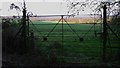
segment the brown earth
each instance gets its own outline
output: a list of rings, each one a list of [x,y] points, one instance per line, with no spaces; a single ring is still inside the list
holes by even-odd
[[[94,23],[94,18],[67,18],[67,20],[66,18],[67,22],[74,23]],[[29,18],[33,21],[59,21],[60,18]]]

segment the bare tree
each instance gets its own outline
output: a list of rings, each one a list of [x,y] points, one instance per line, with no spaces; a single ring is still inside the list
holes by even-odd
[[[107,0],[109,1],[99,0],[83,0],[85,1],[81,0],[82,1],[76,0],[66,0],[68,9],[69,9],[68,12],[68,14],[77,15],[81,14],[80,13],[80,11],[85,11],[86,9],[90,9],[91,13],[95,13],[94,14],[96,13],[101,14],[103,5],[106,4],[107,6],[107,12],[108,10],[107,15],[111,15],[109,14],[113,13],[113,10],[114,12],[116,5],[117,7],[120,1],[114,1],[116,0],[111,1]]]

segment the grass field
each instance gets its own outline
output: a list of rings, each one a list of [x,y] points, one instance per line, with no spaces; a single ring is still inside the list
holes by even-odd
[[[48,37],[46,37],[48,34],[52,29],[55,25],[57,23],[52,22],[36,21],[35,21],[29,26],[31,27],[30,30],[32,30],[36,33],[34,33],[35,37],[35,41],[36,49],[42,53],[45,57],[49,59],[51,56],[51,52],[54,53],[56,53],[52,56],[56,56],[58,62],[59,61],[69,62],[76,63],[93,63],[98,64],[102,62],[102,40],[99,34],[97,37],[95,37],[94,32],[95,29],[98,33],[99,32],[101,31],[101,26],[100,24],[96,24],[94,30],[94,26],[90,31],[90,28],[94,25],[92,24],[75,24],[73,23],[69,24],[72,28],[75,31],[72,31],[70,27],[65,23],[64,22],[63,29],[63,39],[62,38],[62,27],[61,23],[57,25],[55,29],[50,33]],[[109,34],[107,45],[107,60],[111,63],[115,63],[119,61],[117,60],[116,59],[118,51],[118,48],[115,47],[118,47],[120,43],[110,31]],[[45,36],[47,39],[45,42],[43,39]],[[81,38],[85,39],[82,41],[80,41],[80,37]],[[110,48],[110,47],[114,47],[115,48]],[[62,44],[62,39],[63,41],[63,43]],[[78,35],[80,36],[77,36]],[[112,61],[114,62],[111,62]]]

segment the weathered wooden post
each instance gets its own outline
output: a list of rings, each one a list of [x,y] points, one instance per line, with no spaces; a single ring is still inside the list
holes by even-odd
[[[23,14],[22,25],[23,29],[22,30],[21,36],[23,40],[22,39],[22,44],[23,48],[22,46],[22,52],[26,52],[27,43],[26,40],[27,35],[26,30],[26,12],[25,1],[24,3],[23,12],[22,10]]]
[[[62,45],[64,45],[64,32],[63,34],[64,30],[63,29],[64,29],[63,24],[64,26],[63,22],[64,18],[63,19],[63,15],[61,15],[62,24]]]
[[[107,21],[106,10],[107,8],[105,4],[103,7],[103,57],[102,58],[103,62],[106,62],[106,49],[107,37],[107,25],[106,27],[107,24],[106,19]]]

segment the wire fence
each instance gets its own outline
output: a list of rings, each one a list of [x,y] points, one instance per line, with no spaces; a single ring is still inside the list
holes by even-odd
[[[63,23],[63,28],[61,23],[57,23],[47,22],[47,24],[43,24],[43,22],[38,20],[36,25],[36,21],[32,22],[31,21],[30,28],[35,32],[35,36],[36,40],[35,42],[36,44],[36,48],[38,48],[44,54],[49,57],[50,57],[51,54],[50,54],[52,50],[54,51],[51,53],[55,53],[56,54],[51,56],[57,56],[57,60],[59,61],[64,60],[65,62],[69,62],[90,63],[100,63],[102,59],[101,57],[102,57],[103,44],[103,40],[102,33],[100,27],[101,29],[101,24],[78,24],[72,23],[72,24],[68,22],[69,23]],[[113,63],[119,61],[115,58],[118,57],[119,47],[120,42],[119,41],[115,36],[109,29],[108,31],[107,46],[106,52],[107,50],[107,59],[109,62],[114,61]],[[62,28],[63,29],[63,33],[62,30]]]

